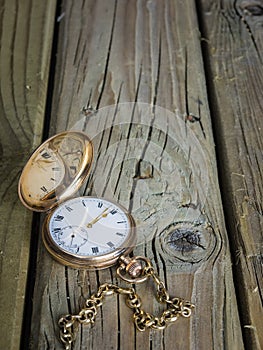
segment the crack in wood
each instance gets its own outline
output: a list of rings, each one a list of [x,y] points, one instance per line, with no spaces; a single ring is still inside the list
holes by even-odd
[[[147,135],[147,139],[143,147],[139,161],[137,159],[137,162],[135,168],[135,175],[133,176],[133,180],[132,187],[130,192],[129,211],[132,212],[133,204],[133,198],[137,184],[136,178],[137,178],[139,173],[140,167],[140,165],[142,161],[145,157],[145,155],[151,139],[153,128],[153,126],[154,118],[152,118],[150,123]]]
[[[65,275],[64,274],[65,279],[66,295],[66,300],[69,314],[70,313],[72,313],[72,311],[70,299],[70,288],[68,280],[69,280],[68,277],[68,267],[65,267],[64,273]]]
[[[162,51],[161,44],[161,33],[160,31],[159,38],[159,48],[158,57],[157,74],[155,84],[154,91],[153,102],[153,114],[155,109],[155,108],[157,100],[158,89],[159,85],[160,74],[161,62],[161,55]]]
[[[101,102],[102,96],[104,92],[105,87],[107,78],[108,76],[108,70],[111,52],[113,39],[113,35],[115,26],[116,19],[117,5],[117,0],[115,0],[114,5],[113,17],[111,31],[107,54],[105,66],[102,83],[101,89],[97,102],[96,109],[100,109],[99,108]]]
[[[182,252],[182,254],[185,252],[189,252],[193,250],[197,247],[200,247],[205,250],[206,248],[200,243],[201,241],[201,232],[197,230],[191,230],[188,228],[177,228],[179,229],[174,229],[170,234],[169,240],[167,240],[167,244],[169,244],[172,248],[173,249],[178,250]]]

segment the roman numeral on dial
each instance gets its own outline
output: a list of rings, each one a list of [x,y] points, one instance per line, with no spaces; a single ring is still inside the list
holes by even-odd
[[[65,206],[66,210],[69,212],[73,211],[73,209],[71,207],[67,206]]]
[[[116,232],[116,235],[121,236],[121,237],[126,236],[122,233],[118,232]]]
[[[61,222],[64,218],[64,216],[58,215],[55,217],[55,221],[57,221]]]
[[[51,158],[51,155],[47,152],[46,151],[40,155],[45,159]]]
[[[44,186],[43,186],[40,188],[43,192],[48,193],[48,191],[46,187]]]
[[[107,245],[111,248],[115,247],[114,246],[114,244],[110,241],[111,242],[107,242]]]

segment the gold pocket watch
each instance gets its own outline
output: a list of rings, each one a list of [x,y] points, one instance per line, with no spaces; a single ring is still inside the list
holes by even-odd
[[[133,317],[136,328],[141,331],[148,329],[164,329],[167,325],[176,321],[179,316],[190,317],[193,304],[180,298],[170,298],[164,284],[156,273],[149,259],[140,256],[131,258],[127,255],[132,251],[136,241],[135,223],[131,215],[119,204],[107,199],[88,196],[72,197],[80,188],[89,173],[93,159],[93,147],[91,141],[85,133],[74,131],[65,131],[48,139],[36,149],[29,159],[23,170],[19,181],[18,190],[19,196],[23,204],[32,211],[49,212],[43,224],[42,235],[44,245],[52,256],[60,263],[75,268],[98,269],[110,267],[118,263],[117,272],[118,277],[129,283],[141,283],[152,277],[157,287],[157,300],[167,306],[166,310],[158,318],[146,312],[141,308],[141,301],[134,288],[125,288],[108,283],[101,285],[96,293],[86,300],[86,306],[76,315],[65,315],[59,320],[60,338],[66,349],[70,350],[75,340],[77,325],[82,324],[94,324],[98,307],[102,305],[104,297],[111,294],[123,294],[126,298],[127,306],[133,310]]]
[[[120,256],[129,253],[133,246],[135,237],[134,230],[134,223],[131,216],[119,205],[103,198],[89,197],[78,197],[65,201],[48,216],[43,229],[43,241],[48,251],[60,262],[75,268],[105,268],[111,266],[116,263]]]
[[[77,268],[105,268],[116,263],[119,257],[132,249],[135,239],[134,222],[131,216],[118,204],[103,198],[89,197],[81,197],[71,198],[82,185],[90,170],[93,158],[93,149],[91,141],[84,133],[73,131],[59,133],[50,138],[37,148],[28,161],[23,170],[20,178],[18,190],[19,196],[24,205],[34,211],[50,211],[43,224],[42,236],[45,246],[51,255],[62,264]]]

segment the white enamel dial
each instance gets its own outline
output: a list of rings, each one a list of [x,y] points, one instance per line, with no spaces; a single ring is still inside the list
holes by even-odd
[[[107,265],[109,261],[116,259],[116,253],[131,249],[133,230],[133,222],[131,218],[122,207],[112,202],[102,198],[90,197],[78,197],[69,200],[63,203],[53,212],[48,221],[47,233],[44,237],[44,241],[49,251],[59,260],[64,259],[66,264],[73,265],[72,262],[75,258],[77,265],[82,265],[86,263],[96,267],[96,263],[100,266]]]

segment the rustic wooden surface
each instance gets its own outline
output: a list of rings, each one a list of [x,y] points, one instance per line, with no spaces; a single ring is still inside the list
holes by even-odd
[[[234,273],[238,293],[242,327],[245,343],[250,349],[259,349],[263,347],[262,304],[263,285],[262,280],[262,228],[263,224],[262,215],[262,176],[263,172],[262,161],[262,132],[263,128],[262,109],[262,76],[263,44],[262,40],[263,6],[263,1],[203,1],[201,10],[202,16],[204,41],[207,51],[207,77],[211,79],[211,111],[214,118],[215,134],[218,147],[219,167],[225,207],[225,213],[229,229],[229,237],[233,254]]]
[[[78,334],[74,349],[199,349],[260,349],[262,345],[262,242],[261,238],[262,212],[262,184],[259,180],[262,175],[261,106],[262,28],[261,1],[243,1],[181,0],[121,1],[85,0],[76,2],[63,0],[57,22],[59,31],[49,134],[74,128],[85,130],[95,144],[95,160],[84,193],[116,199],[131,211],[138,227],[138,244],[133,253],[148,256],[172,295],[184,297],[197,304],[191,319],[181,319],[164,331],[137,332],[132,323],[132,311],[127,308],[122,297],[109,296],[100,310],[95,327],[83,326]],[[55,3],[2,2],[1,57],[1,145],[2,149],[1,222],[1,309],[3,322],[0,349],[18,349],[21,326],[29,250],[31,215],[18,201],[16,189],[19,172],[33,147],[41,141],[51,39],[55,14]],[[34,286],[32,315],[25,304],[26,325],[31,324],[30,336],[21,343],[24,349],[64,349],[58,339],[57,318],[68,312],[79,312],[86,298],[97,289],[100,283],[117,281],[114,268],[98,272],[74,270],[59,265],[48,254],[39,238],[37,257],[36,280],[28,278]],[[154,299],[154,288],[150,282],[136,287],[146,310],[158,314],[163,309]],[[89,105],[93,111],[85,116],[80,110]],[[37,225],[31,235],[40,235]],[[217,161],[215,156],[214,139],[217,147]],[[218,173],[222,192],[219,191]],[[8,224],[15,217],[14,223]]]
[[[53,36],[53,28],[55,8],[55,1],[40,2],[35,0],[18,2],[12,1],[0,1],[1,45],[0,60],[1,89],[0,108],[1,167],[0,192],[0,236],[1,242],[0,255],[1,263],[0,286],[0,304],[1,326],[0,349],[18,349],[20,341],[29,255],[32,214],[23,207],[17,198],[17,184],[21,168],[32,150],[42,140],[42,133],[51,48]]]
[[[139,227],[144,223],[144,230],[140,237],[142,242],[135,250],[135,254],[148,255],[166,283],[171,294],[191,299],[197,305],[193,317],[186,320],[181,319],[165,331],[140,333],[134,331],[131,310],[127,309],[122,298],[112,297],[106,301],[98,316],[95,328],[83,327],[78,335],[74,349],[143,349],[223,349],[242,349],[243,345],[231,269],[230,255],[217,180],[211,124],[208,107],[199,33],[194,1],[141,2],[111,1],[86,1],[82,3],[65,1],[62,7],[59,42],[50,134],[72,128],[79,119],[82,107],[89,104],[95,109],[118,103],[131,101],[155,104],[176,113],[181,122],[174,116],[174,126],[166,121],[166,115],[150,108],[150,112],[140,114],[140,123],[136,113],[99,113],[93,117],[87,118],[85,131],[92,137],[95,145],[95,162],[85,193],[107,196],[117,200],[130,209]],[[116,282],[114,268],[99,272],[79,271],[65,268],[52,260],[40,242],[32,324],[31,349],[62,349],[57,337],[58,332],[57,321],[59,316],[69,312],[78,312],[85,299],[103,282]],[[136,290],[145,296],[143,300],[147,310],[158,312],[158,306],[154,300],[152,285],[140,286]],[[202,177],[202,167],[207,170],[208,186]],[[194,165],[194,160],[198,159],[197,150],[201,161],[205,158],[205,164]],[[134,124],[118,125],[121,119]],[[194,123],[190,113],[202,120]]]

